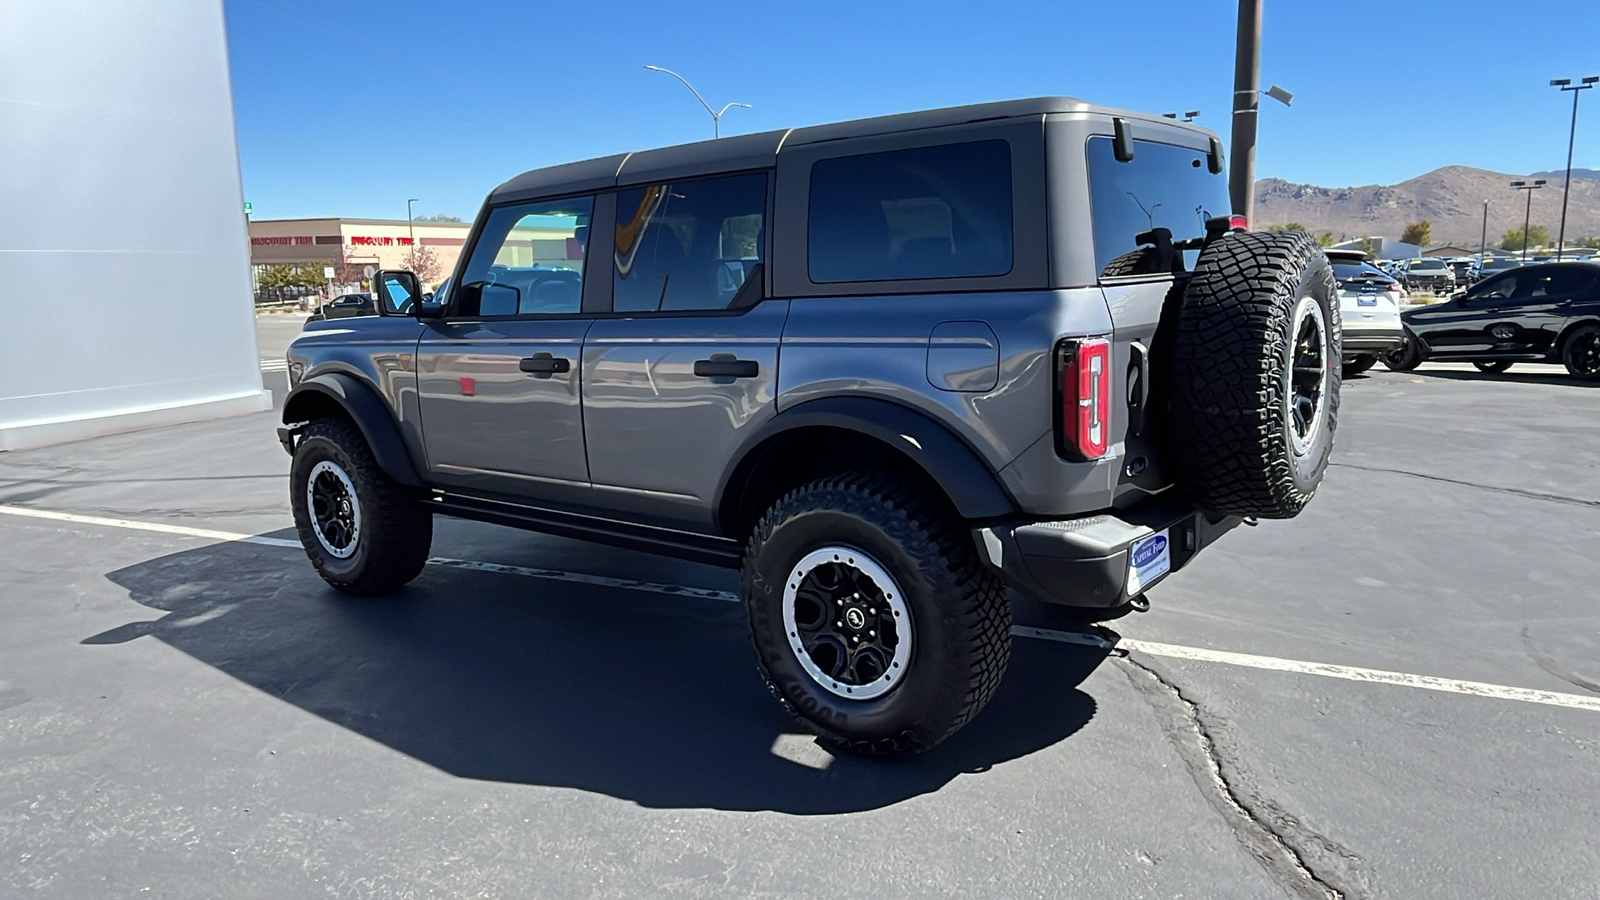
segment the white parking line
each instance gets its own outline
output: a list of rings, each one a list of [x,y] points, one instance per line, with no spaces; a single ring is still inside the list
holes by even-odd
[[[1116,648],[1161,657],[1215,663],[1241,667],[1319,676],[1350,681],[1393,685],[1418,689],[1587,710],[1600,712],[1600,697],[1595,697],[1383,670],[1303,661],[1122,638],[1115,643]],[[1109,649],[1114,645],[1097,635],[1026,627],[1013,628],[1013,635]]]
[[[1600,712],[1600,698],[1439,677],[1230,652],[1124,638],[1114,644],[1095,634],[1017,626],[1011,630],[1014,636],[1108,649],[1122,649],[1154,656],[1362,682]],[[739,596],[731,592],[631,580],[552,570],[437,557],[428,559],[430,565],[521,576],[727,602],[739,602]],[[85,525],[151,532],[220,541],[299,549],[299,541],[161,523],[83,515],[0,504],[0,514]]]

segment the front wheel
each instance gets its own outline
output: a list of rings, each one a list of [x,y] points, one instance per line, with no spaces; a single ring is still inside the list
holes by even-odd
[[[1477,361],[1473,362],[1474,367],[1481,372],[1489,374],[1499,374],[1508,371],[1513,365],[1513,361],[1498,360],[1500,361]]]
[[[749,541],[743,567],[743,587],[759,669],[770,689],[802,724],[839,749],[872,756],[905,756],[923,752],[947,738],[985,707],[1000,683],[1009,658],[1011,613],[1002,584],[977,558],[976,548],[959,519],[919,486],[882,473],[859,472],[826,477],[795,489],[768,510]]]
[[[1600,325],[1585,325],[1573,332],[1563,345],[1562,360],[1569,373],[1574,377],[1584,381],[1600,381]]]
[[[326,418],[306,426],[295,449],[291,471],[291,502],[298,535],[310,561],[324,580],[338,590],[355,595],[377,595],[393,592],[417,576],[427,561],[432,537],[432,515],[381,470],[358,427],[346,418]]]

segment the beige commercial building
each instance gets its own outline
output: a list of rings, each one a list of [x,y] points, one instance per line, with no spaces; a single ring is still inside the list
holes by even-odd
[[[432,260],[432,272],[418,272],[427,288],[435,286],[454,271],[470,230],[470,224],[341,218],[255,220],[249,223],[252,279],[261,300],[261,277],[264,267],[285,265],[311,268],[326,285],[321,293],[340,293],[367,289],[368,270],[416,268],[413,253]],[[582,248],[570,224],[530,216],[519,222],[501,248],[496,262],[509,266],[564,265],[583,258]],[[332,268],[332,279],[324,274]]]

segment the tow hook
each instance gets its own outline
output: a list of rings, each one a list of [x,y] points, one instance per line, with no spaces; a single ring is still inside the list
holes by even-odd
[[[1149,601],[1145,595],[1141,593],[1129,598],[1128,605],[1133,611],[1143,613],[1149,611],[1150,607]]]
[[[277,430],[277,436],[279,441],[286,453],[292,457],[294,454],[295,437],[299,428],[279,427]]]

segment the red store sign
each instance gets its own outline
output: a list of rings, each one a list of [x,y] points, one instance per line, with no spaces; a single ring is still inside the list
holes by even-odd
[[[410,246],[413,240],[408,237],[387,237],[354,236],[350,237],[350,245],[363,246]]]

